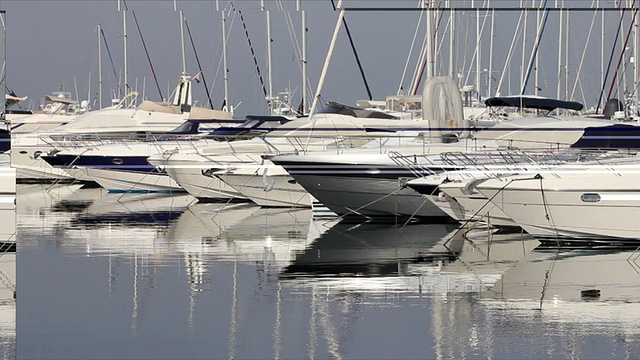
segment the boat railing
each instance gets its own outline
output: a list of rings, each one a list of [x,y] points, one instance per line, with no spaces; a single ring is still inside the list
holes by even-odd
[[[430,175],[435,175],[437,172],[432,169],[435,168],[440,168],[441,164],[434,163],[431,159],[423,155],[404,155],[398,152],[394,151],[389,151],[387,154],[392,161],[396,164],[403,167],[408,170],[416,177],[422,177]],[[417,161],[420,157],[421,161]]]
[[[546,150],[527,150],[506,148],[492,151],[467,153],[463,152],[447,152],[440,154],[443,163],[452,166],[458,166],[488,171],[494,171],[503,168],[512,171],[522,171],[532,167],[538,168],[555,164],[565,163],[566,161],[557,156],[557,152]]]

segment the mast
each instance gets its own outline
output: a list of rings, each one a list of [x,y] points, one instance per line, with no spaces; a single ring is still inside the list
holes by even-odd
[[[569,75],[570,45],[570,16],[571,12],[567,10],[565,21],[565,79],[565,83],[564,87],[565,93],[563,100],[569,100]],[[564,0],[562,2],[563,7],[566,5]]]
[[[124,105],[127,108],[129,104],[129,98],[126,96],[128,92],[128,73],[127,50],[127,28],[126,13],[126,9],[122,9],[123,19],[123,46],[124,68],[124,91],[125,93],[121,95],[126,97]]]
[[[102,106],[102,66],[101,43],[101,24],[97,24],[97,28],[98,62],[98,84],[99,82],[98,91],[98,101],[99,107],[101,110]]]
[[[232,108],[229,103],[228,77],[227,56],[227,50],[226,27],[226,19],[225,10],[221,11],[222,21],[222,36],[223,58],[223,63],[224,71],[223,69],[224,89],[224,100],[223,111],[226,107],[230,113],[233,113]]]
[[[264,0],[260,0],[260,5],[261,11],[265,12],[266,28],[267,66],[267,96],[268,100],[267,102],[269,115],[273,115],[274,106],[272,78],[272,49],[271,44],[272,40],[271,33],[270,10],[266,10],[265,7]]]
[[[523,32],[522,51],[521,62],[520,83],[521,95],[523,95],[522,91],[524,91],[525,64],[527,33],[528,27],[527,29],[528,12],[525,12],[523,27]],[[526,0],[520,0],[520,7],[523,8],[528,4]]]
[[[2,81],[0,85],[2,88],[1,92],[3,99],[0,106],[1,111],[0,116],[0,121],[6,121],[6,93],[7,71],[7,65],[6,67],[7,59],[7,52],[6,47],[7,43],[6,38],[6,10],[0,10],[0,19],[2,27],[2,52],[3,56],[2,77]]]
[[[476,54],[477,52],[476,61],[476,69],[475,86],[477,97],[478,102],[480,102],[480,86],[481,79],[480,81],[481,71],[481,41],[480,18],[480,6],[476,10],[476,34],[477,38],[476,43]]]
[[[272,53],[271,40],[272,42],[271,33],[270,10],[266,10],[265,13],[266,17],[267,35],[267,74],[268,90],[269,104],[270,110],[269,108],[270,115],[273,111],[273,105],[272,101],[273,97],[273,91],[272,68]]]
[[[308,99],[308,84],[307,51],[307,31],[306,14],[306,10],[301,8],[301,0],[296,0],[296,10],[300,12],[301,18],[302,44],[302,52],[300,61],[302,66],[302,87],[301,106],[300,105],[301,114],[299,115],[304,115],[308,106],[307,97]]]
[[[426,45],[427,57],[426,78],[434,77],[435,72],[434,50],[434,36],[433,11],[427,10],[426,25],[427,32]],[[431,3],[428,3],[426,7],[431,8]]]
[[[600,63],[601,67],[600,74],[600,87],[604,89],[605,63],[604,55],[605,35],[605,11],[601,9],[601,34]],[[600,0],[597,1],[597,6],[600,7]],[[597,108],[600,108],[600,103],[596,104]]]
[[[488,81],[487,87],[488,91],[487,96],[493,96],[493,92],[492,88],[493,82],[493,45],[495,25],[495,10],[492,10],[491,25],[490,43],[489,48],[490,49],[489,56],[488,74],[487,83]]]
[[[455,67],[454,57],[455,47],[455,10],[451,10],[449,14],[450,17],[449,22],[449,46],[450,50],[449,59],[449,76],[456,79],[455,72],[456,74]],[[449,7],[453,7],[452,4],[452,0],[449,0]]]
[[[563,25],[563,20],[562,22],[563,15],[563,11],[561,8],[559,11],[559,27],[558,42],[559,40],[558,49],[558,56],[557,61],[558,65],[557,78],[557,99],[561,99],[562,76],[563,72],[562,71],[562,55]],[[559,0],[556,0],[556,7],[559,7]]]
[[[186,57],[185,53],[184,36],[184,15],[182,10],[179,11],[180,23],[181,47],[182,63],[182,75],[186,75]]]
[[[326,75],[337,39],[344,15],[345,11],[344,9],[340,9],[339,15],[330,44],[328,52],[325,60],[316,91],[309,113],[309,119],[315,113]],[[337,8],[340,8],[341,4],[339,3]]]
[[[302,115],[306,114],[307,104],[307,97],[308,99],[307,90],[308,87],[307,82],[307,35],[306,14],[306,10],[301,10],[302,34],[302,55],[301,59],[302,63]]]
[[[540,57],[536,54],[535,60],[534,83],[534,95],[538,96],[539,94],[539,59]],[[537,11],[536,9],[536,24],[538,29],[541,29],[541,13],[539,7]],[[544,0],[541,0],[540,6],[542,6]]]
[[[635,101],[633,102],[636,107],[636,112],[639,110],[637,109],[638,103],[638,93],[637,88],[640,83],[637,64],[638,58],[638,48],[640,45],[638,33],[638,27],[640,24],[637,17],[634,19],[635,23],[633,27],[634,31],[633,36],[634,36],[633,47],[633,57],[631,61],[633,68],[633,88],[632,86],[633,92],[632,97]],[[633,3],[629,0],[632,6]]]

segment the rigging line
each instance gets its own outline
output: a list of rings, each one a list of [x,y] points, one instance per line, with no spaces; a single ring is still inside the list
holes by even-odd
[[[432,36],[432,41],[434,45],[432,45],[432,49],[429,49],[429,52],[433,52],[432,59],[425,58],[426,54],[423,53],[419,62],[417,71],[414,77],[417,77],[414,83],[412,84],[411,95],[416,95],[428,64],[433,59],[435,64],[435,55],[437,52],[438,45],[437,44],[438,35],[438,31],[444,12],[436,12],[435,25],[433,25],[433,34],[430,33],[431,29],[426,29],[426,33],[425,39],[423,43],[423,50],[426,46],[428,36]],[[435,75],[436,70],[434,65],[433,71]]]
[[[628,43],[632,30],[633,30],[638,9],[635,9],[633,15],[625,40],[616,68],[611,84],[607,98],[607,100],[610,99],[617,77],[619,68],[624,57],[626,47]],[[634,0],[633,5],[635,5],[635,0]]]
[[[148,62],[160,97],[160,100],[164,100],[164,98],[158,81],[157,76],[150,57],[140,26],[136,16],[135,11],[131,11],[137,28]],[[128,12],[128,8],[126,2],[123,0],[123,4],[125,5],[125,8]]]
[[[231,21],[228,27],[226,36],[224,40],[228,43],[230,38],[231,32],[235,23],[236,15],[235,11],[233,13],[225,7],[224,11],[229,15],[234,15],[230,17]],[[223,65],[222,57],[219,58],[218,64],[215,71],[214,80],[212,84],[212,88],[214,88],[217,79],[221,69]],[[226,105],[226,97],[223,101],[221,108],[223,110]],[[228,69],[224,69],[223,72],[226,74],[228,71]],[[223,75],[223,82],[225,77],[227,75]],[[222,49],[221,53],[224,53],[224,49]]]
[[[350,44],[356,61],[364,83],[368,96],[369,100],[373,100],[370,88],[368,83],[360,60],[353,41],[351,33],[345,18],[343,16],[342,21]],[[336,8],[334,0],[330,0],[334,11],[336,11]]]
[[[419,30],[422,22],[423,14],[424,16],[424,12],[423,10],[420,14],[413,37],[407,58],[400,81],[400,84],[399,84],[397,93],[399,94],[401,89],[402,89],[404,81],[410,60],[412,53],[413,55],[414,48]],[[420,0],[419,4],[420,3],[422,3],[422,0]]]
[[[503,81],[507,71],[510,67],[511,59],[512,59],[516,41],[519,40],[520,36],[525,30],[522,24],[522,20],[525,11],[523,10],[520,14],[516,27],[514,36],[511,43],[507,56],[503,70],[501,73],[498,83],[496,87],[498,94],[502,86]]]
[[[582,55],[578,68],[576,78],[570,97],[565,100],[573,99],[575,94],[576,88],[578,84],[580,81],[580,76],[585,57],[587,51],[594,25],[596,17],[597,17],[597,12],[594,12],[594,13],[591,24],[589,30],[587,38],[585,42],[585,47],[582,53]],[[585,99],[583,94],[583,103],[586,103]]]
[[[187,31],[194,53],[194,54],[198,67],[205,89],[210,108],[214,109],[212,100],[211,99],[209,90],[201,64],[196,49],[188,23],[186,18],[184,18],[184,20]]]
[[[267,92],[262,76],[256,56],[252,44],[248,31],[243,15],[240,9],[236,9],[233,1],[231,1],[231,6],[233,10],[238,12],[248,43],[257,73],[265,98],[268,96]]]
[[[546,10],[543,17],[542,22],[538,31],[538,35],[536,39],[534,47],[532,50],[532,55],[528,66],[526,75],[523,83],[523,87],[520,94],[524,95],[526,90],[527,85],[536,59],[538,55],[538,51],[540,43],[542,39],[543,34],[546,27],[546,23],[548,18],[549,12],[550,11]],[[546,1],[543,7],[546,6]],[[536,83],[535,86],[539,86]]]
[[[112,68],[116,82],[119,84],[119,83],[118,77],[117,73],[109,47],[104,32],[105,31],[101,28],[100,30],[103,41],[105,45],[110,62],[112,66]],[[118,89],[119,87],[119,85],[118,84]]]
[[[508,186],[515,181],[527,180],[531,180],[533,178],[511,178],[508,182],[497,191],[494,195],[487,199],[487,201],[471,216],[462,224],[445,244],[445,245],[456,235],[463,229],[467,227],[470,222],[474,221],[473,218],[477,217],[484,208],[491,203],[491,201],[501,193]],[[498,179],[500,176],[491,176],[486,180],[494,179]]]
[[[548,204],[544,190],[543,183],[542,184],[543,178],[540,174],[535,175],[540,179],[540,189],[543,203],[543,207],[545,212],[545,218],[550,222],[553,229],[556,234],[556,251],[555,255],[552,260],[548,270],[546,271],[540,301],[539,310],[543,310],[542,309],[543,302],[547,287],[549,283],[550,276],[553,270],[560,251],[560,245],[558,239],[559,235],[557,231],[557,228],[553,220],[550,212],[548,208]]]
[[[475,43],[474,51],[470,60],[469,69],[466,74],[465,80],[465,84],[468,83],[469,77],[472,72],[472,69],[474,65],[474,61],[477,62],[476,58],[478,57],[478,51],[481,46],[482,38],[481,34],[483,34],[486,23],[489,16],[489,10],[487,10],[484,17],[482,24],[480,28],[480,34],[477,34],[476,45]],[[479,84],[476,84],[477,88],[476,90],[480,91]]]
[[[596,111],[597,114],[599,112],[600,106],[605,89],[606,84],[611,67],[611,62],[612,64],[615,49],[617,45],[624,16],[622,16],[621,15],[617,30],[616,31],[616,35],[612,46],[609,60],[607,66],[603,83],[601,85],[602,87],[597,104]],[[623,14],[624,15],[625,9],[622,10]]]

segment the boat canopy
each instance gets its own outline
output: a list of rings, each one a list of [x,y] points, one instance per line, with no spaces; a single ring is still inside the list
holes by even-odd
[[[328,102],[322,110],[317,113],[333,113],[343,115],[347,115],[360,118],[369,118],[392,119],[397,119],[397,117],[390,114],[374,110],[367,109],[345,105],[337,102]]]
[[[509,96],[507,97],[493,97],[485,100],[485,105],[491,107],[508,107],[527,108],[551,111],[557,109],[566,109],[578,111],[583,109],[584,105],[578,102],[560,100],[548,98],[525,96]]]
[[[77,101],[66,98],[60,96],[52,95],[46,95],[44,98],[45,101],[55,102],[64,104],[68,105],[77,103]]]
[[[583,134],[570,148],[591,149],[640,149],[640,127],[634,125],[624,124],[614,124],[614,125],[599,127],[586,127]]]
[[[260,116],[250,115],[245,117],[245,122],[237,126],[221,126],[209,133],[207,137],[222,141],[228,141],[246,139],[270,132],[279,126],[289,122],[292,120],[282,116]]]

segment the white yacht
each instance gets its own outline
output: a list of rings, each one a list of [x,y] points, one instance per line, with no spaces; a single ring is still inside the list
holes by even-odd
[[[39,156],[55,149],[68,147],[86,149],[107,142],[143,139],[150,134],[165,133],[177,127],[187,119],[211,118],[232,120],[231,114],[226,112],[206,109],[191,106],[191,78],[184,73],[178,82],[173,103],[169,104],[144,101],[134,109],[121,107],[126,103],[135,104],[135,92],[122,99],[120,104],[112,107],[85,113],[44,129],[39,125],[34,129],[33,127],[17,126],[12,129],[12,165],[18,169],[18,180],[40,180],[73,179],[61,169],[54,168]],[[28,117],[20,120],[24,123],[32,121]],[[28,130],[23,133],[20,129]],[[18,131],[14,134],[16,127]]]
[[[263,155],[271,155],[331,149],[336,153],[348,148],[359,147],[378,137],[384,137],[403,129],[422,126],[420,119],[399,119],[393,115],[377,111],[353,108],[331,102],[327,107],[327,112],[314,114],[311,119],[301,118],[280,126],[262,137],[249,140],[199,147],[192,151],[167,152],[149,157],[149,163],[163,168],[177,183],[194,196],[203,199],[253,198],[256,203],[269,206],[310,206],[311,202],[307,197],[301,198],[289,191],[301,193],[302,190],[290,177],[267,160],[263,159]],[[283,179],[270,179],[269,183],[275,181],[288,183],[285,187],[272,187],[268,193],[263,190],[266,186],[256,184],[258,173],[261,179],[265,170],[273,176],[282,175]],[[219,178],[230,174],[228,184]],[[247,186],[252,181],[252,187]]]
[[[487,180],[476,185],[476,189],[530,234],[539,239],[547,239],[551,242],[560,241],[581,241],[592,242],[605,241],[622,242],[629,239],[637,242],[640,238],[640,224],[637,220],[640,215],[640,208],[636,205],[640,195],[640,189],[637,184],[640,179],[640,160],[636,157],[611,163],[593,164],[580,166],[574,165],[561,166],[554,169]]]
[[[70,92],[55,92],[51,95],[47,95],[44,99],[47,103],[39,110],[32,113],[9,117],[12,149],[11,154],[11,165],[17,169],[17,179],[65,179],[69,177],[58,170],[52,169],[37,156],[47,151],[51,148],[40,139],[38,134],[67,123],[74,120],[78,117],[89,112],[90,108],[86,101],[79,103],[71,98]]]
[[[154,136],[153,140],[141,141],[122,141],[84,147],[61,148],[41,156],[45,161],[54,167],[64,169],[66,173],[78,180],[96,182],[107,190],[115,191],[185,191],[163,172],[148,164],[147,159],[150,155],[162,152],[172,152],[182,148],[193,148],[195,142],[220,143],[220,139],[212,138],[211,134],[225,138],[231,135],[233,131],[239,131],[248,132],[242,128],[233,128],[221,127],[237,120],[220,119],[190,119],[168,133]]]
[[[458,171],[446,172],[412,180],[406,183],[407,186],[422,194],[424,198],[431,202],[452,218],[465,225],[473,221],[482,221],[491,226],[506,227],[518,225],[514,222],[496,206],[488,201],[485,197],[472,187],[473,181],[481,179],[483,175],[467,173],[465,169]]]
[[[541,117],[521,119],[497,124],[492,128],[481,131],[470,138],[464,138],[457,142],[436,144],[423,137],[403,142],[402,146],[392,146],[388,144],[345,150],[339,153],[325,151],[307,154],[274,156],[271,161],[284,167],[295,180],[320,202],[339,215],[387,216],[391,215],[414,216],[445,216],[444,212],[416,192],[404,186],[410,180],[446,171],[460,170],[470,165],[465,158],[457,157],[455,153],[484,152],[494,151],[502,146],[543,148],[543,139],[547,141],[546,150],[569,147],[583,133],[586,126],[603,126],[609,124],[606,120],[574,117]]]

